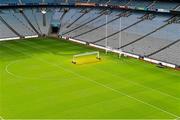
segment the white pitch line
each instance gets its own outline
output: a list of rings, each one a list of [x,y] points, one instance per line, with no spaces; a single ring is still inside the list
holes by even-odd
[[[7,73],[12,76],[17,78],[24,79],[31,79],[29,80],[42,79],[47,80],[51,79],[52,81],[52,78],[40,77],[41,76],[35,77],[26,77],[18,75],[17,75],[14,73],[10,71],[9,72],[9,67],[12,65],[17,63],[18,62],[20,61],[18,60],[14,61],[13,61],[9,63],[5,66],[5,69],[6,73]],[[56,71],[58,70],[53,70]],[[45,71],[44,73],[46,73]],[[53,71],[52,70],[52,72],[53,72]],[[48,73],[49,73],[49,72],[48,71]]]
[[[142,85],[143,84],[138,83],[131,80],[127,80],[126,78],[125,80],[134,84],[145,88],[153,90],[153,91],[159,92],[160,94],[165,95],[177,100],[180,100],[180,98],[176,97],[164,92],[160,91],[156,89],[154,89],[150,87],[147,87],[148,86]],[[20,42],[17,43],[23,44],[32,48],[34,48],[34,49],[38,49],[38,50],[44,51],[50,53],[50,52],[44,49],[41,49],[41,48],[36,48],[36,47],[33,47],[25,43],[20,43]],[[104,71],[104,70],[98,69],[94,67],[96,69],[100,71],[102,71],[108,73],[109,75],[110,73],[107,72],[107,71]],[[116,76],[116,77],[121,77],[118,75],[111,73],[111,75]],[[62,56],[62,57],[64,57]],[[122,77],[122,76],[121,76]],[[124,78],[124,77],[123,77]]]
[[[127,97],[128,97],[135,100],[136,101],[137,101],[153,108],[157,110],[161,111],[170,115],[174,117],[178,117],[176,118],[180,117],[177,115],[162,109],[147,102],[145,102],[141,100],[129,95],[125,93],[110,87],[94,80],[81,75],[75,72],[65,68],[59,65],[50,63],[46,61],[42,60],[47,63],[58,67],[59,68],[63,69],[63,70],[71,73],[75,75],[85,79],[91,82],[103,87],[115,92]]]
[[[152,90],[153,91],[159,92],[160,94],[165,95],[174,99],[179,100],[180,100],[180,98],[173,96],[164,92],[162,92],[156,89],[154,89],[150,87],[148,87],[139,83],[135,82],[131,80],[123,79],[126,81],[133,83],[135,85],[141,86],[141,87]],[[104,72],[108,74],[112,74],[110,75],[123,78],[126,78],[119,75],[112,73],[110,73],[104,70],[95,68],[94,69]]]
[[[163,72],[167,74],[170,74],[171,75],[180,77],[180,75],[175,73],[170,72],[160,69],[155,69],[161,72]],[[146,68],[149,68],[148,64],[140,64],[140,66],[142,66]],[[133,64],[135,63],[131,61],[127,61],[125,62],[133,63]],[[177,71],[175,70],[174,70],[175,72]]]
[[[180,117],[179,117],[174,120],[180,120]]]
[[[4,120],[6,120],[2,118],[4,117],[0,116],[0,120]]]
[[[163,108],[160,108],[147,102],[141,101],[143,100],[138,99],[135,97],[129,95],[125,93],[118,90],[112,88],[108,86],[96,81],[92,79],[90,79],[75,72],[69,69],[67,69],[61,66],[56,64],[52,64],[52,63],[40,58],[36,59],[41,61],[57,67],[64,70],[65,71],[66,71],[80,77],[85,79],[91,82],[96,84],[97,85],[101,86],[105,88],[120,94],[127,97],[132,99],[143,104],[155,109],[165,113],[172,116],[176,118],[179,118],[180,116],[177,115],[162,109]],[[32,56],[28,54],[21,51],[19,51],[15,49],[14,49],[11,47],[3,46],[6,47],[17,52],[24,54],[24,55],[32,57]]]
[[[55,65],[55,66],[60,67],[60,65],[57,65],[57,64],[53,64],[43,59],[38,59],[41,60],[49,64],[51,64],[51,65]],[[22,43],[30,47],[35,49],[38,49],[38,48],[32,47],[24,43]],[[40,50],[45,51],[50,53],[49,51],[46,50],[43,50],[39,48]],[[23,54],[27,55],[27,54],[20,51],[19,52],[21,52]],[[61,66],[61,70],[63,68],[65,70],[65,68]],[[68,70],[68,71],[70,71],[69,69],[66,69],[66,71]],[[74,71],[71,71],[71,72],[76,73]],[[79,74],[78,75],[80,75],[81,77],[84,77],[84,76],[82,76]],[[175,115],[176,117],[179,117],[179,116]],[[86,79],[90,79],[86,77]],[[168,95],[171,96],[171,95],[167,94]],[[136,83],[137,85],[138,83]],[[164,112],[166,112],[163,110]],[[163,93],[166,94],[166,93]],[[148,87],[147,87],[148,88]],[[112,88],[113,89],[113,88]],[[160,92],[160,91],[159,92]],[[173,96],[172,97],[173,97]],[[154,106],[154,105],[153,105]],[[161,109],[161,108],[160,108]]]

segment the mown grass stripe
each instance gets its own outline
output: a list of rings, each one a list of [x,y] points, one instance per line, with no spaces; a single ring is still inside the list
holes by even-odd
[[[66,71],[75,75],[79,77],[89,81],[105,88],[120,94],[136,101],[146,105],[162,112],[167,113],[167,114],[177,118],[179,118],[179,116],[177,115],[162,109],[156,106],[149,103],[143,101],[127,94],[125,93],[110,87],[94,80],[90,79],[75,72],[65,68],[59,65],[51,63],[43,59],[39,58],[37,59],[48,64],[50,64],[64,70],[65,71]],[[29,56],[28,54],[21,51],[18,52],[20,52],[25,55]],[[9,48],[15,51],[17,51],[19,50],[16,50],[12,48],[8,47]]]
[[[135,82],[131,80],[129,80],[125,78],[125,79],[123,80],[125,80],[132,83],[133,84],[140,86],[144,88],[145,88],[158,92],[163,95],[165,95],[177,100],[180,100],[180,98],[176,97],[164,92],[158,90],[150,87],[148,87],[139,83]],[[119,77],[123,77],[124,78],[123,76],[120,76],[116,74],[112,73],[110,72],[112,71],[106,71],[101,69],[97,69],[95,66],[94,69],[98,70],[105,73],[106,74],[111,74],[112,76]],[[38,47],[31,46],[27,44],[23,43],[25,45],[29,47],[43,51],[51,53],[49,51],[41,48],[36,48]],[[62,54],[61,56],[63,57]]]

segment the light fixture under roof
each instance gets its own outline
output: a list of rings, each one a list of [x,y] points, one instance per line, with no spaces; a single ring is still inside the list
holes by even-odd
[[[42,14],[46,14],[46,10],[42,10],[42,12],[41,10]]]

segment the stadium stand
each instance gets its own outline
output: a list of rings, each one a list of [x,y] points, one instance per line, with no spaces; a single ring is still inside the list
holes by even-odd
[[[21,0],[22,3],[41,3],[43,1],[41,0]]]
[[[99,11],[95,9],[96,10],[91,10],[91,11],[77,22],[72,26],[71,27],[71,28],[66,27],[66,28],[62,30],[64,30],[62,34],[64,34],[62,35],[68,34],[74,31],[75,31],[80,28],[84,26],[84,25],[88,25],[87,24],[92,22],[101,17],[103,14],[102,12],[106,10]],[[78,13],[77,11],[75,15],[74,13],[71,17],[71,20],[76,19],[77,19],[77,16],[75,17],[76,14],[83,14],[81,13],[78,11]],[[72,23],[68,20],[66,19],[63,20],[65,21],[69,21],[70,23],[66,23],[67,26],[70,26],[68,25]],[[81,22],[78,22],[80,21],[81,19]],[[63,21],[62,22],[63,24]]]
[[[78,18],[78,15],[79,17],[81,13],[79,12],[82,10],[78,9],[70,9],[66,14],[64,17],[61,21],[61,29],[60,33],[62,33],[62,31],[65,31],[68,27],[68,25],[72,23],[74,20]]]
[[[120,30],[119,23],[120,21],[121,23],[121,27],[122,29],[127,27],[137,22],[138,21],[139,21],[138,17],[142,16],[144,14],[140,14],[137,13],[133,14],[129,15],[131,16],[126,17],[122,17],[119,19],[108,24],[107,27],[108,28],[107,31],[107,36],[108,36]],[[78,37],[77,39],[83,40],[87,40],[89,42],[94,42],[98,41],[105,40],[106,36],[105,32],[106,34],[106,32],[105,28],[107,26],[104,26],[102,27],[101,27],[97,29],[96,30],[83,35]],[[104,16],[104,19],[106,19],[106,16]],[[111,18],[110,16],[107,18]]]
[[[98,26],[98,23],[102,23],[104,19],[103,14],[100,14],[100,10],[99,12],[92,10],[92,11],[88,13],[84,16],[85,17],[78,20],[80,21],[77,21],[74,25],[75,27],[73,28],[77,30],[74,30],[68,33],[69,35],[70,33],[73,37],[74,33],[73,35],[74,32],[76,35],[76,31],[78,33],[80,33],[79,29],[80,30],[84,31],[84,29],[88,29],[90,27],[94,26],[94,28],[97,24]],[[79,24],[82,24],[83,22],[83,26]],[[87,19],[88,18],[90,19]]]
[[[179,50],[180,46],[180,42],[179,42],[175,44],[160,52],[149,57],[151,58],[159,60],[170,63],[178,65],[180,65],[180,48]]]
[[[75,23],[74,24],[75,27],[65,28],[66,33],[62,32],[60,34],[64,33],[65,36],[75,39],[87,42],[96,44],[101,46],[105,46],[106,45],[105,41],[107,40],[108,42],[108,46],[117,50],[119,46],[119,42],[121,42],[121,49],[126,52],[139,55],[141,56],[145,56],[150,55],[155,52],[162,49],[166,49],[166,47],[172,44],[172,46],[176,46],[176,41],[178,44],[178,40],[180,36],[177,32],[179,30],[180,26],[173,23],[171,24],[167,22],[173,17],[170,15],[152,14],[152,18],[148,19],[142,19],[143,13],[131,12],[126,16],[117,16],[124,12],[124,11],[119,12],[113,11],[111,14],[107,15],[107,35],[105,34],[106,32],[106,15],[103,15],[97,19],[90,23],[88,23],[84,25],[81,19]],[[94,14],[94,13],[89,12],[91,13],[87,13],[87,15]],[[80,25],[79,24],[83,25],[84,26],[76,27]],[[159,60],[164,60],[162,59],[161,59],[155,58]],[[172,64],[174,62],[168,61]],[[121,27],[120,29],[119,25],[120,23]],[[108,37],[106,40],[106,36]],[[166,62],[168,62],[167,59]],[[173,30],[174,27],[174,32]]]
[[[36,9],[24,9],[23,11],[24,13],[28,18],[31,23],[35,28],[38,32],[40,34],[42,34],[40,27],[38,23],[38,21],[35,14],[36,13]]]
[[[8,28],[4,23],[0,21],[0,39],[9,38],[17,37],[17,35]]]
[[[104,4],[109,2],[109,0],[90,0],[90,2],[96,2],[94,3]]]
[[[85,9],[84,9],[80,11],[81,14],[77,17],[79,18],[76,18],[73,22],[72,20],[72,24],[71,22],[67,27],[68,29],[70,27],[80,19],[90,11],[91,10]]]
[[[43,0],[43,3],[62,3],[66,1],[63,0]]]
[[[13,10],[4,10],[3,13],[0,14],[1,16],[2,17],[3,17],[8,24],[12,26],[13,29],[17,31],[20,35],[24,37],[27,36],[36,35],[36,34],[28,24],[27,22],[23,17],[19,11]]]
[[[39,26],[40,30],[41,31],[43,35],[48,35],[50,27],[51,19],[51,18],[53,14],[53,9],[47,9],[45,13],[41,13],[43,12],[39,9],[36,9],[35,15],[35,19],[36,19]]]
[[[179,11],[180,11],[180,4],[175,8],[174,9],[174,10]]]
[[[109,24],[119,19],[123,13],[124,12],[120,13],[122,12],[113,11],[111,14],[111,15],[110,19],[108,16],[107,19],[107,23],[106,22],[106,18],[107,17],[103,16],[99,19],[98,19],[89,25],[88,26],[84,26],[84,27],[78,30],[78,33],[80,34],[76,34],[72,37],[75,38],[76,38],[85,34],[89,34],[88,33],[102,27],[106,25],[106,24]]]
[[[51,26],[55,22],[60,22],[60,30],[58,31],[58,35],[86,42],[105,47],[109,47],[116,50],[121,50],[125,52],[141,56],[142,57],[147,57],[158,60],[179,65],[180,65],[179,49],[180,43],[180,35],[178,31],[180,31],[179,16],[177,15],[159,13],[153,12],[154,13],[142,12],[125,9],[117,9],[119,10],[104,8],[93,8],[77,7],[79,8],[69,7],[64,8],[58,7],[52,7],[46,8],[36,8],[6,9],[0,10],[0,40],[6,38],[11,38],[18,37],[49,35]],[[70,0],[69,3],[73,3],[80,2],[84,3],[93,2],[100,4],[111,5],[124,5],[126,6],[148,8],[161,11],[166,10],[173,10],[180,11],[180,4],[176,2],[140,0],[110,0],[81,0],[77,1],[73,0]],[[0,4],[19,3],[25,3],[29,4],[40,3],[64,3],[64,0],[39,0],[35,1],[29,0],[0,0]],[[52,20],[56,19],[56,21]],[[176,22],[174,21],[176,18]]]
[[[155,8],[162,9],[166,9],[171,10],[175,8],[178,4],[179,3],[173,2],[161,2],[157,1],[153,6]]]
[[[152,1],[146,0],[139,0],[135,1],[137,0],[133,0],[127,5],[131,6],[142,7],[147,7],[152,4]]]
[[[114,0],[109,3],[107,4],[112,5],[127,5],[129,2],[129,0],[122,0],[120,1],[118,0]]]
[[[164,24],[164,20],[168,19],[167,18],[162,16],[159,16],[151,20],[145,20],[137,24],[126,30],[125,30],[118,34],[118,33],[108,38],[110,44],[111,43],[112,48],[118,48],[118,44],[116,43],[118,43],[120,38],[121,38],[121,46],[127,45],[129,43],[143,36],[144,36]],[[105,41],[104,38],[103,40],[97,43],[98,44],[99,44],[103,45]],[[110,42],[111,40],[114,42]],[[120,37],[119,35],[120,33]]]
[[[20,12],[22,15],[26,20],[31,27],[36,33],[37,34],[40,36],[40,33],[39,32],[34,26],[26,15],[22,9]]]
[[[179,26],[177,27],[173,24],[169,25],[165,26],[167,27],[162,28],[159,30],[144,38],[132,44],[125,47],[124,50],[127,51],[144,56],[145,56],[155,51],[160,49],[165,46],[178,39],[180,36],[176,31],[173,31],[174,26],[176,29],[177,28],[176,30],[180,29],[179,28]]]
[[[0,4],[4,4],[13,3],[19,3],[19,0],[0,0]]]

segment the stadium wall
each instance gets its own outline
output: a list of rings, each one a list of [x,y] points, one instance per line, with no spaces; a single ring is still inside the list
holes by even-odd
[[[35,38],[40,37],[38,35],[35,35],[31,36],[25,36],[25,38]]]
[[[20,37],[12,37],[10,38],[0,38],[0,41],[3,41],[14,40],[20,39]]]
[[[17,40],[22,38],[20,37],[12,37],[8,38],[0,38],[0,41],[4,41],[13,40]],[[23,37],[27,39],[28,38],[35,38],[40,37],[38,35],[34,35],[32,36],[27,36]]]

